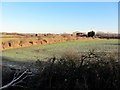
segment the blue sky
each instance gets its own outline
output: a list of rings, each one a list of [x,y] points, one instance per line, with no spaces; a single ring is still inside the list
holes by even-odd
[[[78,31],[87,32],[91,30],[91,28],[95,31],[111,32],[116,33],[118,32],[118,3],[116,2],[6,2],[2,3],[2,30],[5,32],[11,32],[30,33],[71,33],[75,31]]]

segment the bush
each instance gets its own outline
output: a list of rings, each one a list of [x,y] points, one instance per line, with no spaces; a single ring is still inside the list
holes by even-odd
[[[115,55],[117,54],[109,53],[109,56],[108,53],[98,53],[93,51],[89,51],[87,54],[83,54],[79,59],[77,55],[77,57],[78,58],[71,57],[74,56],[76,57],[72,52],[72,55],[69,51],[69,53],[65,53],[60,59],[54,58],[55,59],[51,59],[51,61],[42,74],[42,75],[41,79],[44,81],[41,81],[42,85],[40,85],[40,88],[47,88],[65,90],[76,90],[76,88],[80,90],[84,90],[85,89],[90,90],[94,88],[94,89],[98,89],[99,88],[100,90],[105,89],[111,89],[109,88],[116,90],[119,88],[120,88],[120,63],[118,63],[117,58],[111,58],[111,55]],[[75,60],[76,59],[78,60]]]
[[[94,31],[90,31],[89,33],[88,31],[88,37],[92,37],[95,36],[95,32]]]
[[[28,78],[26,81],[27,82],[26,87],[29,87],[30,89],[31,90],[44,90],[48,89],[55,90],[77,90],[75,89],[82,90],[88,90],[97,89],[101,90],[103,89],[107,90],[109,89],[118,90],[120,87],[120,65],[119,60],[117,56],[117,53],[109,53],[101,52],[103,53],[97,52],[93,51],[95,50],[91,50],[87,53],[80,54],[77,52],[73,51],[72,53],[67,51],[59,58],[54,57],[49,59],[46,63],[44,61],[43,65],[41,61],[36,62],[39,67],[39,72],[33,77]],[[26,90],[28,90],[27,88]]]

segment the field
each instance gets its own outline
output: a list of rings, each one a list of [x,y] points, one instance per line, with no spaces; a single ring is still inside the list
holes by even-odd
[[[35,60],[39,59],[43,61],[48,58],[56,56],[57,57],[58,57],[65,52],[70,52],[74,51],[81,52],[89,52],[89,50],[94,50],[98,52],[112,52],[110,51],[114,52],[118,51],[118,40],[112,39],[109,40],[105,39],[98,39],[96,40],[78,40],[69,42],[57,43],[55,44],[41,45],[32,46],[23,48],[11,49],[7,50],[3,50],[2,55],[4,57],[10,59],[14,61],[14,60],[21,61],[30,61],[28,60],[37,61]]]
[[[117,90],[120,88],[120,69],[119,56],[118,58],[119,52],[119,47],[120,43],[119,43],[118,39],[98,39],[84,40],[80,39],[82,40],[77,40],[65,42],[61,42],[52,44],[40,45],[35,45],[27,47],[16,48],[6,49],[2,51],[2,61],[3,69],[2,67],[3,75],[3,79],[2,81],[3,85],[10,85],[9,82],[14,82],[13,77],[14,75],[15,77],[16,82],[18,84],[17,87],[11,87],[11,86],[6,90],[44,90],[48,89],[55,90],[53,89],[66,90],[77,90],[75,89],[82,90],[90,90],[98,88],[100,90],[104,89],[107,90],[110,88]],[[25,78],[27,79],[23,80],[19,85],[19,81],[20,81]],[[17,78],[22,77],[24,78],[19,79]],[[29,76],[29,73],[31,73],[31,76]]]

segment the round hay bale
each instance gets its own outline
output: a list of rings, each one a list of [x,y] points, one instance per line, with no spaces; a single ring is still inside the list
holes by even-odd
[[[3,49],[9,48],[9,46],[8,42],[2,42],[2,45]]]
[[[36,44],[38,45],[41,45],[41,40],[36,40]]]
[[[14,48],[19,47],[19,41],[17,40],[13,40],[8,42],[9,46],[10,47]]]
[[[29,43],[29,41],[25,40],[24,40],[20,40],[19,45],[22,47],[31,46],[33,44]]]

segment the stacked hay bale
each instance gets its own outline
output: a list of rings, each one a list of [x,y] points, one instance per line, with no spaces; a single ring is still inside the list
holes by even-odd
[[[35,45],[40,45],[51,44],[55,43],[64,42],[76,40],[79,39],[77,40],[82,39],[86,39],[86,37],[77,37],[72,34],[35,34],[33,38],[33,35],[31,38],[31,34],[26,34],[25,34],[23,39],[23,37],[16,40],[11,40],[6,42],[2,42],[2,47],[3,49],[10,48],[25,47]],[[91,39],[90,37],[89,39]]]
[[[27,41],[29,40],[20,40],[19,45],[20,47],[24,47],[33,45],[32,42]]]
[[[19,47],[19,41],[15,40],[12,40],[8,42],[10,47],[11,47],[14,48]],[[12,46],[10,46],[10,45],[11,45]]]
[[[74,36],[71,34],[63,34],[60,36],[64,37],[65,40],[68,41],[76,40],[76,36]]]
[[[9,46],[8,42],[2,42],[2,48],[4,49],[9,48]]]

